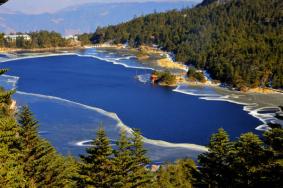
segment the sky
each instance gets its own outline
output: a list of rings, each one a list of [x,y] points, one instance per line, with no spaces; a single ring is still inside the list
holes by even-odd
[[[102,3],[111,2],[137,2],[154,1],[158,2],[163,1],[182,1],[180,0],[9,0],[4,6],[3,4],[3,8],[8,9],[14,11],[18,11],[30,14],[38,14],[47,12],[50,13],[55,12],[61,9],[71,6],[88,3],[93,3],[104,2]],[[181,0],[184,1],[193,1],[198,2],[202,0]]]

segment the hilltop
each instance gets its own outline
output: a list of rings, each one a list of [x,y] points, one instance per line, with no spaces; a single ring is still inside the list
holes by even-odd
[[[213,1],[207,0],[195,8],[171,11],[164,13],[158,13],[140,17],[128,22],[117,25],[97,29],[92,39],[94,43],[102,43],[106,42],[119,43],[126,43],[130,46],[137,47],[141,45],[156,45],[166,51],[174,52],[176,61],[183,62],[189,65],[193,65],[197,68],[206,70],[211,74],[212,78],[228,84],[241,90],[248,88],[264,87],[283,88],[283,51],[282,12],[280,8],[283,6],[283,2],[279,0],[267,1],[269,0],[247,0]]]

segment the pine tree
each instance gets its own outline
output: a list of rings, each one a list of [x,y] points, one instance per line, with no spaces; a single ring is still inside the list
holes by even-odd
[[[131,149],[132,161],[133,159],[132,170],[131,168],[132,173],[130,174],[132,183],[131,181],[132,186],[130,187],[137,187],[142,186],[147,184],[152,181],[151,180],[152,177],[148,170],[146,168],[146,164],[147,166],[150,162],[150,159],[146,156],[146,152],[147,152],[144,148],[143,139],[139,130],[134,130],[133,135],[134,136],[130,139],[132,143]]]
[[[235,142],[235,151],[236,151],[233,163],[232,162],[233,170],[238,173],[234,179],[235,183],[234,184],[239,186],[254,187],[263,186],[265,182],[268,186],[268,181],[272,180],[268,178],[270,175],[265,168],[274,160],[272,151],[266,148],[262,140],[260,140],[258,136],[252,133],[246,133],[241,135],[239,139]],[[267,178],[269,180],[266,182]]]
[[[229,157],[229,153],[233,152],[232,145],[232,143],[230,142],[228,134],[221,128],[218,132],[217,134],[212,135],[209,146],[208,147],[209,151],[203,154],[199,155],[199,162],[201,166],[200,171],[204,182],[214,187],[221,187],[230,186],[230,184],[233,178],[233,171],[230,166],[228,162],[230,160]]]
[[[142,136],[139,131],[135,130],[133,133],[133,135],[128,137],[126,131],[122,130],[120,134],[120,138],[117,143],[117,148],[114,152],[115,177],[114,187],[142,187],[146,185],[151,182],[152,178],[150,173],[145,167],[151,162],[146,155],[146,151],[143,146]]]
[[[118,149],[114,150],[114,155],[115,175],[115,181],[113,185],[115,187],[122,187],[124,188],[131,187],[131,181],[132,183],[130,176],[132,174],[133,162],[133,158],[131,155],[131,150],[132,144],[127,137],[127,134],[125,130],[121,130],[120,137],[116,144]]]
[[[23,164],[19,162],[22,156],[21,152],[20,151],[21,143],[21,139],[19,135],[20,129],[16,122],[13,118],[9,117],[4,117],[6,118],[0,118],[0,185],[4,187],[24,187],[25,185],[25,180],[23,174]]]
[[[7,145],[0,143],[0,187],[25,187],[25,180],[24,175],[23,166],[19,161],[21,154],[18,152],[11,152],[7,146]]]
[[[14,114],[14,109],[11,109],[10,106],[12,102],[11,97],[15,92],[15,91],[16,90],[6,91],[2,88],[0,88],[0,117],[11,116]],[[9,70],[7,69],[0,69],[0,75],[6,74],[5,73]]]
[[[264,133],[265,143],[271,147],[275,154],[277,158],[282,158],[283,156],[283,129],[281,128],[275,128],[271,130]]]
[[[153,184],[146,187],[152,187],[157,188],[161,187],[172,188],[178,187],[179,188],[189,188],[193,187],[193,183],[196,181],[195,177],[197,172],[197,168],[193,160],[187,159],[185,159],[181,160],[176,161],[176,163],[172,164],[163,164],[157,172],[156,178]]]
[[[81,156],[81,164],[78,181],[79,187],[111,187],[112,182],[113,170],[112,153],[112,149],[110,145],[110,142],[106,135],[105,131],[103,128],[99,128],[95,139],[92,143],[92,146],[86,150],[87,154]]]
[[[68,162],[65,161],[66,159],[60,156],[56,151],[49,143],[38,136],[38,122],[34,118],[31,112],[28,107],[23,107],[22,111],[19,117],[19,123],[22,129],[20,135],[22,139],[22,149],[21,151],[23,155],[22,159],[24,166],[25,177],[28,181],[27,183],[28,187],[45,187],[64,186],[62,187],[75,184],[71,179],[72,174],[77,171],[75,169],[73,173],[69,170]]]
[[[20,128],[14,118],[10,117],[3,117],[5,118],[0,118],[0,143],[6,145],[7,148],[12,152],[16,152],[20,150],[21,146]]]

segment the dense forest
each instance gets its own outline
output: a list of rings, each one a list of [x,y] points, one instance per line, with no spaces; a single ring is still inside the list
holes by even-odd
[[[167,51],[173,52],[177,61],[193,65],[200,69],[206,69],[214,79],[227,83],[235,87],[240,89],[244,87],[264,87],[283,88],[283,0],[207,0],[193,9],[184,9],[180,11],[173,10],[169,12],[153,14],[137,18],[129,22],[103,28],[98,28],[92,38],[93,43],[102,43],[106,42],[119,43],[127,43],[133,47],[137,47],[143,44],[148,45],[154,44]]]
[[[78,36],[78,41],[71,39],[66,39],[62,37],[60,33],[55,32],[43,31],[40,31],[36,32],[26,33],[30,36],[30,40],[26,40],[25,38],[20,36],[21,34],[23,33],[17,33],[19,36],[15,39],[17,40],[12,40],[4,37],[5,35],[4,33],[0,33],[0,48],[16,48],[27,49],[42,48],[46,48],[67,47],[71,47],[76,46],[85,45],[90,43],[89,38],[90,40],[90,35],[88,34],[83,34]]]
[[[139,131],[135,130],[131,136],[121,129],[120,137],[113,148],[102,126],[97,130],[97,134],[92,142],[92,146],[86,149],[86,153],[77,158],[70,156],[63,156],[56,151],[48,141],[42,138],[38,133],[39,126],[28,107],[23,107],[18,111],[11,107],[12,101],[11,97],[15,91],[7,91],[0,89],[0,187],[7,188],[34,188],[38,187],[47,188],[54,187],[105,188],[170,188],[211,187],[215,188],[240,187],[268,187],[277,188],[282,187],[283,161],[283,129],[279,128],[272,129],[264,134],[263,140],[253,133],[242,134],[236,141],[230,141],[226,132],[222,129],[212,136],[208,148],[208,152],[201,154],[198,158],[197,164],[192,159],[180,159],[173,163],[163,163],[160,168],[151,168],[151,162],[143,145],[142,137]],[[8,70],[0,70],[1,75]]]

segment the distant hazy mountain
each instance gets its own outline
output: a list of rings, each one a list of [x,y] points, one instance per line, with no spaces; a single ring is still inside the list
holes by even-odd
[[[70,7],[51,14],[47,13],[35,15],[31,15],[0,8],[0,32],[10,33],[11,32],[26,32],[40,30],[51,30],[59,32],[65,35],[87,32],[94,32],[98,26],[105,26],[127,21],[131,19],[135,16],[138,16],[155,12],[161,12],[173,9],[180,9],[193,6],[196,3],[185,1],[178,1],[176,2],[155,2],[133,3],[93,3]]]

